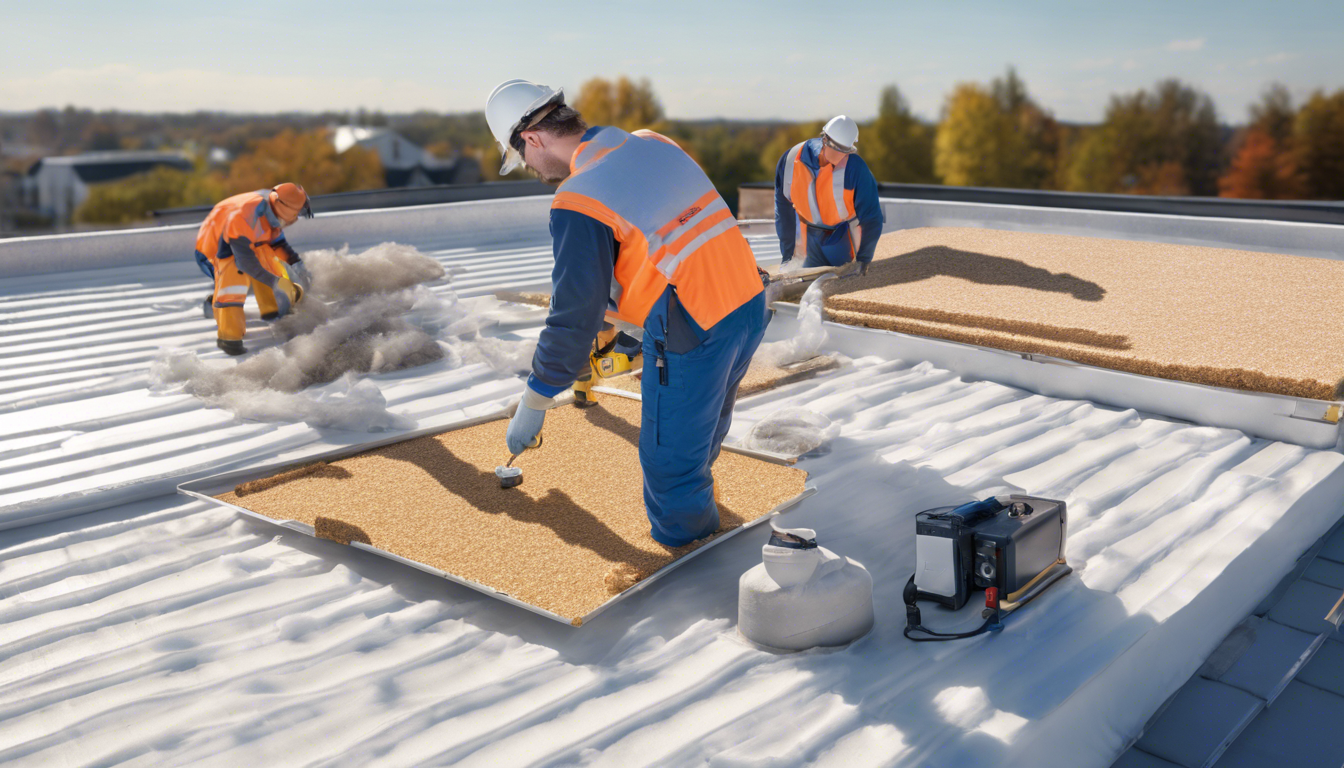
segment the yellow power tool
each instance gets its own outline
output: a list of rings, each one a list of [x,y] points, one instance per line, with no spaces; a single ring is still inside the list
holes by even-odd
[[[598,380],[620,375],[642,367],[642,356],[638,354],[632,356],[614,350],[619,333],[613,329],[599,334],[594,343],[594,349],[589,358],[590,368],[575,381],[573,387],[576,406],[583,408],[597,404],[592,391]]]

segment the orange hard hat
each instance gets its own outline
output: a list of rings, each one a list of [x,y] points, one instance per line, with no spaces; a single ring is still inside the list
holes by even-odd
[[[270,204],[277,215],[286,220],[296,219],[301,216],[305,218],[313,218],[308,196],[302,186],[294,183],[287,182],[276,186],[271,191],[269,198]]]

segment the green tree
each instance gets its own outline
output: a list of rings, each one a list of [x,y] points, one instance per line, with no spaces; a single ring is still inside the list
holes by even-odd
[[[1328,96],[1322,91],[1316,92],[1303,104],[1294,121],[1292,139],[1298,167],[1305,173],[1307,194],[1316,199],[1344,199],[1344,89]]]
[[[75,220],[82,223],[113,224],[126,224],[148,219],[150,211],[179,207],[212,204],[225,196],[223,180],[219,176],[198,170],[188,172],[165,166],[161,166],[120,181],[91,186],[89,196],[76,211]]]
[[[1076,191],[1116,192],[1177,195],[1182,194],[1213,195],[1217,193],[1223,147],[1222,133],[1212,101],[1206,94],[1173,79],[1159,82],[1152,92],[1141,90],[1133,94],[1112,97],[1102,124],[1088,131],[1071,154],[1071,163],[1065,175],[1068,189]]]
[[[773,181],[775,171],[781,158],[796,145],[806,140],[819,136],[824,123],[823,121],[813,121],[804,123],[788,124],[777,127],[769,132],[769,138],[763,142],[763,149],[759,152],[760,163],[767,180]],[[865,161],[869,157],[865,154]]]
[[[913,116],[907,103],[895,85],[889,85],[881,91],[878,118],[861,132],[860,152],[878,181],[898,183],[934,183],[933,160],[933,130]]]
[[[1262,93],[1260,101],[1252,106],[1250,110],[1251,120],[1250,127],[1258,128],[1271,138],[1280,146],[1285,146],[1291,141],[1296,113],[1290,92],[1282,83],[1274,83]]]
[[[681,136],[674,137],[695,158],[734,213],[738,210],[738,186],[749,181],[760,181],[772,178],[773,164],[768,173],[762,164],[760,149],[761,137],[753,130],[733,130],[727,125],[722,123],[694,131],[689,140]]]

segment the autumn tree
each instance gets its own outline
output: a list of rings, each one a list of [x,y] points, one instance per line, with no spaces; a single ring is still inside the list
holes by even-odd
[[[326,129],[300,133],[287,129],[272,137],[255,141],[248,152],[238,157],[231,165],[226,185],[230,194],[271,187],[286,181],[301,183],[309,194],[323,194],[385,187],[385,179],[381,162],[376,152],[356,146],[337,154]]]
[[[952,185],[1039,188],[1054,186],[1056,158],[1058,154],[1059,132],[1055,120],[1031,99],[1016,72],[1010,68],[1004,77],[994,80],[988,88],[975,84],[959,84],[948,99],[934,139],[934,169],[943,183]]]
[[[1317,199],[1344,199],[1344,89],[1328,96],[1322,91],[1315,92],[1302,106],[1294,119],[1292,139],[1296,161],[1304,175],[1308,195]]]
[[[933,183],[935,179],[933,171],[933,130],[913,116],[907,103],[896,86],[890,85],[883,89],[880,98],[878,118],[861,132],[860,148],[862,156],[879,182],[899,183]]]
[[[1071,163],[1065,175],[1067,188],[1074,191],[1117,192],[1168,195],[1212,195],[1216,193],[1222,147],[1221,132],[1212,100],[1203,93],[1174,79],[1160,82],[1152,92],[1141,90],[1133,94],[1112,97],[1102,124],[1088,131],[1072,154]]]
[[[936,132],[934,148],[934,168],[943,184],[960,186],[1022,187],[1027,180],[1023,160],[1027,152],[1026,140],[1017,130],[1013,116],[1001,109],[999,102],[988,89],[973,83],[964,83],[957,86],[947,100],[943,119]]]
[[[1297,167],[1293,153],[1283,150],[1268,131],[1258,127],[1252,127],[1245,134],[1228,171],[1220,180],[1220,194],[1225,197],[1259,199],[1294,199],[1303,197],[1304,180]]]
[[[644,79],[636,83],[623,75],[613,82],[600,78],[594,78],[584,83],[577,98],[573,102],[574,108],[580,112],[589,125],[608,125],[631,131],[647,128],[658,131],[664,119],[663,110],[648,80]]]
[[[1250,108],[1251,123],[1238,133],[1232,143],[1233,157],[1228,170],[1219,181],[1220,194],[1225,197],[1257,199],[1296,199],[1306,196],[1306,179],[1300,169],[1293,143],[1295,112],[1290,94],[1284,86],[1276,84],[1263,93],[1259,102]]]

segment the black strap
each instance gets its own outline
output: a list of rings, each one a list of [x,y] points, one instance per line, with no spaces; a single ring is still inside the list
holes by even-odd
[[[812,549],[818,546],[815,538],[811,539],[807,539],[792,533],[772,529],[772,534],[768,544],[771,546],[796,549]]]

